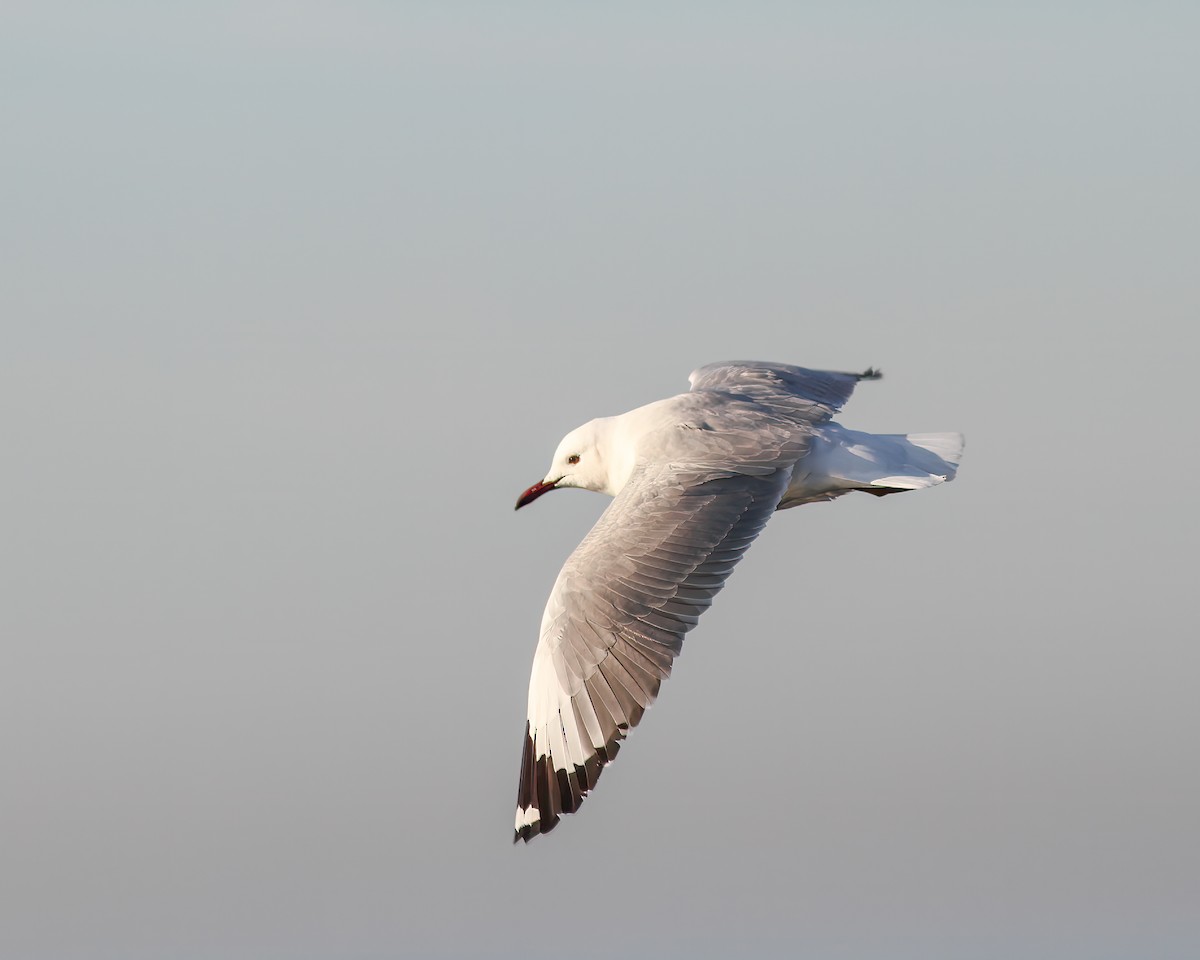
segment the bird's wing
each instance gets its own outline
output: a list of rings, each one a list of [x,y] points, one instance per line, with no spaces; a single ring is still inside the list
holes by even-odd
[[[576,811],[625,736],[654,699],[682,645],[683,635],[693,626],[773,512],[787,486],[796,449],[784,450],[775,467],[768,467],[761,438],[733,438],[735,456],[718,464],[643,463],[563,566],[546,606],[531,675],[527,725],[520,774],[514,841],[552,830],[562,814]],[[773,444],[779,457],[778,436]]]
[[[808,418],[818,420],[827,419],[848,400],[858,381],[879,379],[883,374],[871,368],[862,373],[819,371],[791,365],[751,361],[726,361],[709,364],[694,371],[689,378],[692,391],[711,391],[731,394],[775,406],[802,412],[806,403],[810,408]]]

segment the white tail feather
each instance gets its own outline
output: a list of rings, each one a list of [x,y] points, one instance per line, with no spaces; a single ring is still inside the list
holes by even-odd
[[[808,502],[831,499],[853,490],[888,492],[924,488],[953,479],[963,452],[964,437],[957,433],[930,433],[899,435],[878,435],[845,429],[838,424],[830,422],[819,428],[814,437],[812,449],[796,466],[791,484],[780,505],[781,509]]]

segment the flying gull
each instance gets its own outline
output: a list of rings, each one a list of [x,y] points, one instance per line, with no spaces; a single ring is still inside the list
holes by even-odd
[[[840,373],[765,362],[720,362],[701,367],[690,376],[691,391],[615,416],[593,420],[569,433],[558,446],[547,475],[519,496],[518,510],[551,490],[572,487],[602,492],[615,498],[562,568],[548,600],[533,661],[513,842],[552,830],[563,814],[575,812],[654,698],[689,632],[774,511],[859,491],[879,496],[926,487],[953,479],[964,445],[960,433],[877,435],[846,429],[832,420],[860,380],[880,379],[880,372]]]

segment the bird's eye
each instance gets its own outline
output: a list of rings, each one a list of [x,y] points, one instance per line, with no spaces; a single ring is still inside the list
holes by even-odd
[[[567,463],[573,465],[579,463],[580,459],[579,455],[573,454],[567,457]]]

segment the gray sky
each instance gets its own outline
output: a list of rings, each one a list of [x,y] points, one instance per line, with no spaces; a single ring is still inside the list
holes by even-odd
[[[1192,4],[725,4],[37,3],[10,0],[0,11],[0,254],[0,440],[4,454],[0,583],[0,955],[27,960],[373,960],[394,957],[817,957],[839,960],[1190,957],[1200,954],[1200,654],[1195,643],[1197,270],[1197,8]],[[695,365],[734,357],[886,372],[857,392],[841,422],[872,431],[964,430],[969,445],[958,481],[931,491],[810,506],[776,517],[686,645],[671,682],[581,813],[524,849],[509,845],[528,675],[541,609],[559,566],[605,504],[575,491],[511,510],[570,427],[682,390]]]

